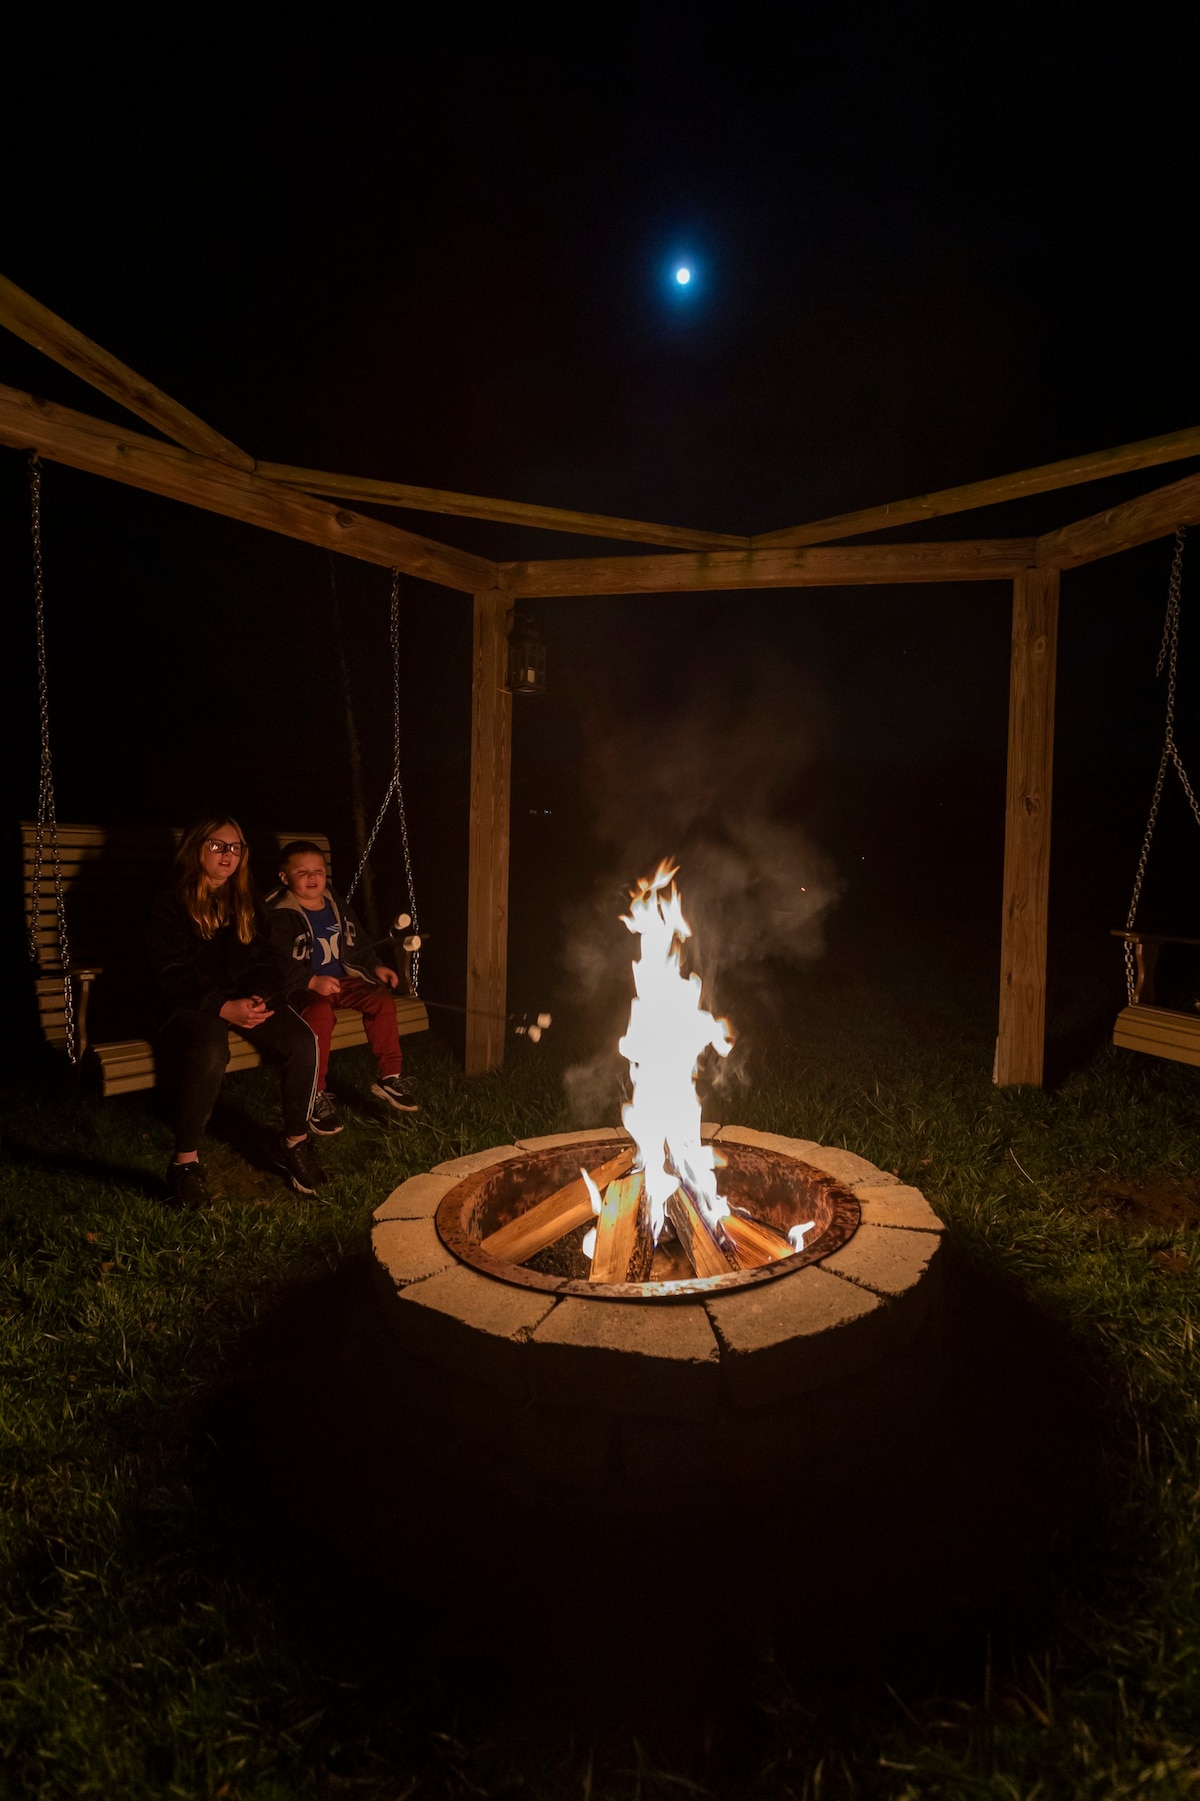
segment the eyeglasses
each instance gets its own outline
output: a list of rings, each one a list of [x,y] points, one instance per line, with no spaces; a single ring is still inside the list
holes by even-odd
[[[227,854],[240,858],[248,847],[240,841],[225,842],[211,838],[206,844],[206,849],[214,855],[222,855]]]

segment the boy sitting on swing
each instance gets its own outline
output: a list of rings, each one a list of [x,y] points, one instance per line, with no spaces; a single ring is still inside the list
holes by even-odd
[[[318,1044],[317,1089],[308,1121],[311,1130],[318,1135],[334,1135],[342,1130],[334,1099],[327,1089],[327,1069],[336,1008],[352,1008],[362,1013],[367,1039],[377,1060],[378,1075],[370,1091],[399,1112],[416,1112],[419,1106],[401,1078],[402,1061],[393,994],[400,981],[396,970],[375,960],[369,948],[356,955],[355,945],[366,937],[352,909],[329,887],[325,857],[318,845],[295,839],[282,849],[279,874],[282,887],[267,898],[271,943],[283,966],[299,978],[289,997],[291,1005],[311,1027]]]

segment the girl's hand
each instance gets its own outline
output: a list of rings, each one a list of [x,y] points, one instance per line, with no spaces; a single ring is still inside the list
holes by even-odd
[[[312,976],[307,985],[310,991],[327,998],[336,998],[340,991],[340,979],[328,976]]]
[[[378,964],[374,969],[374,974],[378,980],[393,989],[398,988],[399,977],[396,971],[388,966]]]
[[[227,1001],[220,1010],[220,1016],[233,1026],[245,1029],[251,1029],[262,1024],[272,1016],[272,1009],[267,1008],[264,1000],[259,995]]]

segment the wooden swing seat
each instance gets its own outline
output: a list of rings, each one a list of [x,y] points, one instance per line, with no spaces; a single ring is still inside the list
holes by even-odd
[[[154,895],[167,879],[181,832],[170,829],[59,825],[57,837],[67,924],[77,1057],[97,1071],[104,1097],[156,1086],[155,1048],[148,1038],[119,1033],[144,1022],[153,1003],[144,956],[145,926]],[[62,951],[55,899],[53,851],[44,840],[37,922],[37,971],[34,992],[39,1028],[48,1045],[66,1051],[68,1046]],[[411,991],[411,970],[406,956],[395,1004],[401,1036],[429,1029],[426,1007]],[[317,831],[253,834],[250,847],[260,870],[285,843],[301,837],[319,845],[329,862],[329,838]],[[333,1051],[367,1043],[362,1016],[354,1009],[338,1009],[332,1040]],[[22,821],[24,914],[31,922],[37,828]],[[251,1043],[231,1030],[229,1071],[257,1068],[263,1059]]]
[[[1145,933],[1133,930],[1118,930],[1114,936],[1135,946],[1135,1001],[1120,1011],[1114,1026],[1113,1045],[1200,1067],[1200,1011],[1160,1007],[1156,1001],[1155,978],[1159,953],[1163,944],[1200,945],[1199,938]]]

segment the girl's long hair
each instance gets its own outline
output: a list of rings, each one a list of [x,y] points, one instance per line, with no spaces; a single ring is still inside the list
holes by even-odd
[[[245,850],[234,873],[217,889],[209,889],[203,865],[203,846],[225,826],[231,827],[240,842],[245,843],[245,836],[241,828],[231,816],[222,813],[197,822],[184,835],[176,857],[178,889],[186,909],[202,938],[210,940],[218,927],[232,923],[242,944],[251,944],[256,932],[255,910],[249,875],[249,849]]]

